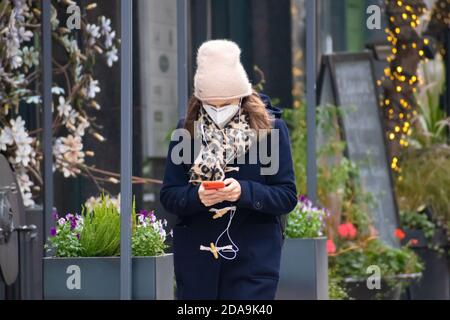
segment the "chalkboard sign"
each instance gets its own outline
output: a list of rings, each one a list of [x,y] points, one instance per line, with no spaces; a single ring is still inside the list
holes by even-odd
[[[373,221],[381,239],[392,245],[397,246],[398,242],[395,236],[395,230],[398,225],[398,215],[391,174],[387,155],[385,135],[376,89],[372,62],[370,53],[341,53],[325,56],[325,67],[328,71],[335,103],[341,110],[338,115],[343,138],[346,142],[346,156],[359,166],[359,182],[363,191],[371,194],[373,198],[373,204],[371,208],[371,213]],[[321,87],[326,88],[327,84],[322,82]]]

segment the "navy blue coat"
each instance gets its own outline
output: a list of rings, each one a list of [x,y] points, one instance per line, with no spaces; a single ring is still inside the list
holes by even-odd
[[[241,195],[239,200],[233,203],[225,202],[212,206],[217,208],[233,205],[238,206],[230,230],[230,236],[240,249],[235,260],[217,259],[208,251],[200,251],[200,245],[209,246],[227,226],[229,213],[218,219],[212,219],[212,213],[201,202],[198,195],[198,187],[188,183],[188,172],[190,164],[174,164],[170,156],[172,149],[178,141],[170,142],[163,184],[160,194],[161,203],[168,212],[177,215],[178,220],[173,229],[174,270],[176,278],[178,299],[273,299],[277,288],[281,253],[283,242],[281,216],[292,211],[297,202],[296,190],[288,130],[284,121],[280,119],[281,111],[277,108],[271,106],[269,98],[261,94],[262,99],[266,104],[266,109],[274,118],[274,128],[279,130],[279,149],[280,163],[278,172],[273,175],[261,175],[260,168],[263,166],[259,160],[256,164],[237,164],[239,171],[226,172],[226,178],[233,177],[241,184]],[[178,127],[183,127],[183,121],[179,121]],[[219,243],[219,247],[230,243]],[[227,240],[225,236],[222,241]]]

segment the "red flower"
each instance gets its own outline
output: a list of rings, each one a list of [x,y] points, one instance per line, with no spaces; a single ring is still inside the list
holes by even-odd
[[[354,226],[353,224],[349,223],[348,224],[348,235],[350,239],[354,239],[355,238],[357,234],[357,230]]]
[[[336,252],[336,247],[333,241],[334,240],[328,239],[326,244],[327,248],[327,250],[328,254],[332,254]]]
[[[416,239],[411,239],[410,242],[411,245],[417,245],[419,241]]]
[[[403,240],[405,238],[405,234],[401,229],[397,228],[395,231],[395,235],[399,240]]]
[[[357,230],[352,223],[346,223],[339,225],[338,230],[339,235],[344,239],[353,239],[355,238],[357,234]]]
[[[348,229],[346,224],[341,224],[340,226],[339,224],[338,231],[339,235],[343,238],[347,238],[348,234]]]

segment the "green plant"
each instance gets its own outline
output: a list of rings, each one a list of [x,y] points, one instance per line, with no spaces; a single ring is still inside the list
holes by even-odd
[[[444,90],[445,79],[444,72],[444,65],[442,56],[438,54],[435,60],[430,60],[420,65],[419,70],[423,78],[424,82],[418,89],[416,96],[418,104],[418,112],[413,119],[413,123],[415,127],[410,138],[408,139],[412,146],[419,148],[429,147],[435,144],[445,144],[447,140],[446,130],[450,125],[450,119],[446,114],[440,103],[440,99],[441,95]]]
[[[330,215],[327,210],[315,207],[305,196],[301,196],[296,207],[289,215],[286,230],[286,238],[312,238],[321,237],[324,235],[326,218]]]
[[[441,55],[437,54],[434,60],[428,60],[419,66],[419,74],[423,84],[417,87],[416,97],[418,102],[418,111],[412,119],[411,129],[401,128],[408,135],[407,144],[409,148],[403,150],[399,155],[400,171],[395,182],[396,188],[397,201],[402,211],[414,212],[418,207],[429,207],[433,215],[433,220],[443,220],[450,227],[450,168],[450,147],[447,142],[447,130],[450,125],[450,119],[446,114],[441,105],[441,97],[445,83],[444,62]]]
[[[303,106],[297,109],[284,109],[282,114],[284,119],[290,130],[290,134],[292,153],[293,162],[296,179],[296,183],[299,194],[306,194],[306,131],[305,109]]]
[[[415,211],[400,211],[400,222],[402,227],[413,230],[421,230],[424,234],[427,239],[430,240],[433,238],[435,232],[436,226],[433,222],[429,220],[426,214]]]
[[[64,217],[59,218],[56,212],[53,212],[53,218],[57,226],[50,228],[50,236],[47,243],[44,248],[48,251],[53,251],[55,256],[62,257],[76,257],[82,255],[82,247],[80,241],[80,234],[83,224],[83,218],[79,215],[68,214]]]
[[[344,278],[348,277],[365,279],[367,276],[367,268],[370,266],[378,266],[384,279],[392,278],[404,274],[410,274],[419,273],[423,270],[423,266],[417,255],[409,247],[394,248],[387,245],[377,238],[372,239],[367,239],[364,245],[356,246],[350,250],[343,249],[340,253],[330,256],[330,263],[335,269],[337,274]]]
[[[342,285],[343,281],[342,279],[336,272],[333,268],[329,268],[328,273],[328,278],[329,280],[328,285],[329,299],[334,300],[341,300],[348,299],[349,297],[347,293],[346,288]]]
[[[155,256],[164,254],[164,251],[167,246],[165,243],[166,235],[164,228],[167,224],[166,220],[162,221],[157,219],[153,211],[149,212],[143,209],[137,216],[138,220],[132,240],[132,251],[134,256]]]
[[[67,214],[65,217],[59,218],[56,212],[54,215],[55,226],[51,228],[49,237],[45,247],[49,251],[56,257],[92,257],[115,256],[120,255],[120,225],[119,200],[111,198],[108,196],[102,195],[98,198],[91,197],[85,204],[82,215]],[[138,213],[135,213],[135,203],[133,200],[132,231],[132,254],[135,256],[155,256],[164,254],[166,236],[166,232],[164,228],[168,225],[166,220],[157,220],[153,211],[142,210]]]
[[[422,206],[426,206],[430,208],[433,214],[436,219],[441,219],[450,227],[450,147],[442,145],[435,145],[420,149],[410,149],[404,152],[401,157],[402,169],[401,175],[395,181],[395,187],[398,203],[401,210],[406,211],[413,211]]]
[[[364,223],[368,226],[367,215],[358,213],[362,211],[366,212],[373,203],[371,195],[363,192],[357,182],[359,169],[355,163],[344,156],[345,142],[340,139],[337,117],[342,110],[332,105],[325,105],[317,108],[316,118],[318,131],[318,141],[317,156],[318,202],[322,206],[330,209],[333,213],[333,218],[339,223],[341,213],[345,214],[354,221],[360,219],[359,224],[361,228]],[[292,152],[297,188],[300,194],[306,194],[306,161],[307,155],[306,148],[307,142],[306,109],[300,101],[296,101],[299,108],[283,110],[283,116],[290,130]]]
[[[415,253],[407,246],[396,248],[390,247],[377,238],[368,238],[356,244],[352,244],[339,250],[336,254],[329,257],[329,264],[334,273],[334,281],[346,291],[349,281],[365,282],[369,276],[373,275],[374,267],[379,272],[380,280],[388,288],[385,292],[390,292],[398,288],[403,289],[408,286],[411,282],[404,280],[421,274],[424,268],[423,264]],[[384,299],[383,292],[381,291],[376,293],[376,299]]]
[[[391,288],[403,287],[409,284],[401,278],[405,275],[409,276],[419,274],[423,269],[423,265],[419,258],[409,247],[409,243],[405,246],[395,248],[390,246],[378,239],[376,230],[373,227],[369,226],[368,230],[360,230],[352,223],[348,221],[344,223],[341,223],[337,229],[337,236],[333,239],[329,239],[327,246],[329,254],[329,268],[333,270],[333,276],[340,285],[344,287],[347,280],[364,281],[370,274],[370,268],[378,267],[382,280]],[[400,239],[404,237],[403,230],[397,229],[395,235]]]
[[[319,163],[328,163],[328,165],[318,167],[318,191],[320,200],[325,200],[326,195],[332,192],[344,192],[344,186],[351,172],[351,163],[345,157],[337,157],[333,159],[336,155],[341,155],[345,147],[345,142],[339,140],[339,135],[334,132],[337,112],[339,112],[335,106],[328,105],[317,108],[316,120],[319,130],[321,139],[317,151],[317,158]],[[290,130],[293,162],[296,176],[296,183],[300,194],[306,194],[306,181],[307,137],[306,114],[306,109],[302,103],[299,103],[300,107],[293,109],[284,109],[283,116]]]
[[[106,197],[102,195],[100,203],[93,206],[92,211],[88,212],[87,213],[83,206],[84,225],[81,232],[80,241],[82,248],[82,256],[94,257],[97,256],[115,256],[120,254],[120,215],[117,208],[112,203],[108,202]]]
[[[444,253],[444,249],[442,248],[442,244],[436,243],[434,238],[436,231],[437,227],[440,226],[433,221],[430,221],[428,216],[424,212],[412,211],[400,211],[400,222],[403,228],[406,228],[412,230],[421,230],[423,233],[427,241],[427,247],[431,250],[437,251],[440,255]],[[409,241],[417,242],[417,239],[412,239]]]

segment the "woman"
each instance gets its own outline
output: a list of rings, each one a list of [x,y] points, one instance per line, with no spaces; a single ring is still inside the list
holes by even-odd
[[[202,43],[197,54],[197,68],[194,80],[194,95],[190,99],[186,119],[179,122],[178,128],[184,128],[191,138],[188,148],[180,148],[181,138],[171,141],[160,198],[165,209],[179,217],[173,229],[174,266],[176,278],[178,299],[273,299],[276,292],[283,239],[281,216],[292,211],[297,202],[295,182],[287,127],[281,119],[279,109],[272,107],[268,98],[253,91],[247,75],[240,61],[240,49],[235,43],[227,40],[213,40]],[[215,189],[205,189],[205,181],[223,181],[223,185]],[[262,154],[270,155],[270,165],[262,158]],[[267,146],[268,152],[254,153],[264,149],[263,144]],[[196,154],[195,141],[200,145]],[[277,170],[269,170],[271,164]]]

